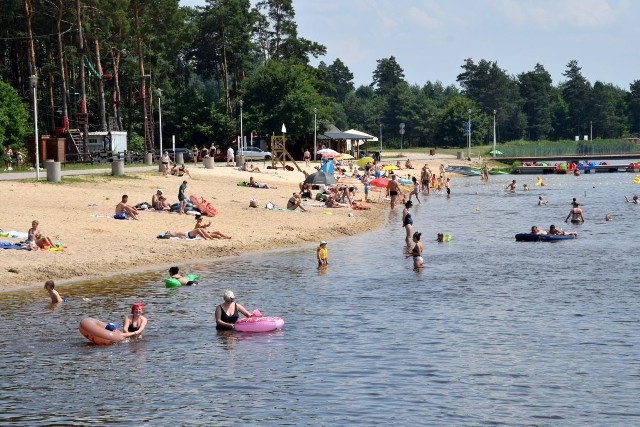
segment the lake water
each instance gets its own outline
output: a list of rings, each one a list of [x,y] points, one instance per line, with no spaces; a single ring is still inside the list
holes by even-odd
[[[543,176],[548,186],[535,188],[535,176],[494,176],[486,186],[476,178],[454,179],[451,198],[433,194],[413,209],[415,229],[423,232],[426,268],[414,272],[410,259],[404,260],[404,232],[400,224],[400,209],[389,215],[388,226],[365,235],[329,242],[330,265],[326,271],[317,271],[314,246],[222,259],[182,268],[202,275],[201,286],[166,290],[161,280],[167,274],[162,270],[58,288],[69,301],[50,308],[43,288],[0,294],[3,326],[0,330],[0,426],[98,425],[103,426],[296,425],[420,425],[451,426],[638,425],[640,421],[640,302],[638,252],[638,206],[623,201],[640,188],[631,184],[631,173],[572,176]],[[265,334],[217,333],[212,315],[226,288],[233,289],[238,301],[250,309],[285,318],[285,330]],[[121,324],[133,301],[144,301],[149,324],[142,339],[106,347],[91,345],[77,330],[80,319],[89,316]],[[579,232],[578,240],[549,243],[515,242],[514,235],[536,225],[547,230],[551,223]],[[586,221],[581,227],[563,224],[574,196],[583,204]],[[530,192],[505,193],[502,188],[514,178],[533,187]],[[434,239],[438,231],[453,234],[453,241],[439,245]],[[549,207],[537,207],[538,194],[549,200]],[[603,221],[607,212],[616,218],[610,222]]]

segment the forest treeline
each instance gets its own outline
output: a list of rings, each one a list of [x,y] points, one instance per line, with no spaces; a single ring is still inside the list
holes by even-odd
[[[239,134],[241,99],[244,135],[278,133],[285,122],[288,141],[311,143],[316,122],[319,134],[333,124],[342,129],[355,128],[374,135],[382,134],[386,147],[400,143],[399,124],[405,123],[404,146],[444,147],[466,146],[465,123],[471,118],[472,145],[492,142],[494,116],[498,142],[517,140],[562,140],[592,134],[594,138],[615,138],[640,135],[640,79],[623,89],[607,82],[588,82],[576,60],[568,60],[563,81],[554,83],[542,64],[515,76],[500,68],[497,61],[465,59],[455,86],[429,81],[429,68],[425,66],[423,85],[407,83],[402,67],[393,56],[378,59],[369,85],[354,86],[353,75],[342,60],[311,66],[327,54],[325,46],[299,36],[292,0],[262,0],[252,6],[250,0],[211,0],[202,8],[180,7],[178,0],[5,0],[0,20],[0,144],[20,144],[31,131],[26,112],[32,104],[29,76],[36,75],[40,132],[52,134],[68,116],[72,128],[86,106],[90,131],[104,130],[111,124],[129,132],[132,143],[143,141],[145,114],[157,121],[159,100],[162,108],[163,136],[175,135],[180,145],[227,144]]]

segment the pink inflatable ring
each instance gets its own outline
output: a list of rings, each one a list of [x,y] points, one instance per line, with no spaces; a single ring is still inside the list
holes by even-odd
[[[242,332],[266,332],[282,328],[284,324],[284,320],[279,317],[254,317],[244,318],[237,321],[234,325],[234,330]]]
[[[113,331],[106,329],[107,324],[99,320],[92,318],[85,318],[80,322],[79,331],[90,341],[98,345],[108,345],[123,341],[124,340],[123,333],[118,330],[113,330]]]

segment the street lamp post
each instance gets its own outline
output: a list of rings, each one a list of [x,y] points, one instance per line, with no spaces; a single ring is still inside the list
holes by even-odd
[[[405,125],[404,123],[400,123],[399,128],[400,126],[399,134],[400,132],[401,138],[400,151],[402,154],[403,146],[403,138],[405,131]]]
[[[495,157],[496,153],[496,111],[494,108],[493,113],[493,157]]]
[[[37,88],[38,78],[35,74],[29,77],[30,85],[33,91],[33,103],[34,113],[33,117],[34,121],[35,141],[35,160],[36,176],[36,180],[39,180],[40,175],[39,148],[38,122],[37,96]]]
[[[590,121],[590,141],[594,140],[593,139],[593,130],[592,121]]]
[[[314,113],[314,156],[313,160],[316,161],[317,159],[317,108],[315,108],[313,109]]]
[[[243,126],[243,100],[239,100],[240,112],[240,146],[244,152],[245,147],[244,145]]]
[[[159,121],[159,150],[160,156],[162,156],[163,150],[163,145],[162,124],[162,118],[161,103],[162,89],[158,88],[157,87],[156,92],[156,93],[158,97],[158,101]],[[176,154],[174,150],[173,156],[174,154],[174,163]]]
[[[468,138],[467,136],[468,142],[468,159],[472,158],[471,157],[471,109],[469,109],[468,112]]]

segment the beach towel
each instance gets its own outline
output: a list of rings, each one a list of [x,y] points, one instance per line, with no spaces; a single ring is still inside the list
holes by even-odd
[[[22,250],[26,250],[27,248],[20,244],[14,243],[12,242],[0,241],[0,249],[7,249]]]
[[[5,237],[16,238],[25,239],[28,237],[27,233],[23,232],[13,231],[6,231],[0,230],[0,237]]]

